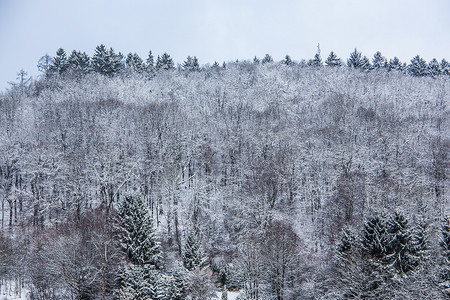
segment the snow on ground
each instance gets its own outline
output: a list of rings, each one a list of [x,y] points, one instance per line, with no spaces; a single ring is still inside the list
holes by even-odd
[[[241,296],[241,291],[230,291],[226,292],[228,293],[228,298],[226,299],[231,300],[235,300],[237,299],[240,294]],[[217,299],[223,299],[221,298],[222,296],[222,292],[220,291],[221,292],[217,292]]]

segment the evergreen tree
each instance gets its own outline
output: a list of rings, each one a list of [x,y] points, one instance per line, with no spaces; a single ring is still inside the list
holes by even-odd
[[[450,297],[450,219],[447,217],[445,217],[442,223],[441,230],[441,234],[440,243],[442,260],[440,265],[439,276],[439,286],[442,292],[445,296]]]
[[[77,74],[85,74],[89,73],[91,67],[90,64],[90,59],[88,55],[84,52],[83,53],[79,51],[73,50],[71,54],[68,59],[68,66],[71,71]]]
[[[196,71],[200,71],[200,67],[198,61],[198,59],[194,56],[195,57],[188,56],[186,60],[183,64],[182,67],[183,70],[190,72]]]
[[[127,196],[120,204],[119,211],[120,226],[122,234],[121,245],[131,263],[135,265],[150,265],[157,269],[161,258],[160,244],[157,240],[156,234],[153,227],[153,222],[148,212],[147,208],[140,197]]]
[[[255,56],[253,59],[253,63],[258,65],[259,63],[260,65],[260,59]]]
[[[282,63],[288,66],[293,65],[294,63],[288,54],[287,56],[286,54],[284,61],[283,59]]]
[[[397,56],[393,58],[395,59],[390,59],[389,63],[388,64],[388,71],[393,71],[391,70],[400,71],[404,71],[405,69],[405,65],[401,63]]]
[[[151,50],[150,50],[147,58],[145,62],[145,68],[148,75],[152,75],[153,74],[155,70],[155,66],[154,57]]]
[[[389,219],[386,225],[387,231],[389,235],[389,241],[387,245],[385,260],[388,266],[392,268],[400,274],[406,273],[413,269],[418,264],[413,243],[413,237],[406,217],[401,213],[396,211]]]
[[[156,70],[170,70],[174,69],[174,63],[172,59],[169,54],[165,53],[163,53],[163,55],[157,57],[156,66]]]
[[[187,237],[184,249],[183,256],[183,263],[186,269],[190,271],[194,270],[200,267],[205,263],[206,259],[203,252],[198,236],[197,232],[193,229]]]
[[[212,66],[212,69],[215,70],[219,70],[220,68],[220,66],[218,62],[216,61],[215,61]]]
[[[429,260],[430,255],[428,235],[428,226],[422,219],[414,228],[412,232],[412,243],[411,247],[412,249],[412,253],[416,258],[416,262],[414,265],[415,268],[419,263],[423,263]]]
[[[388,67],[388,63],[386,58],[383,56],[382,55],[380,51],[377,51],[374,55],[374,56],[372,60],[372,68],[376,70],[385,69]]]
[[[122,53],[116,54],[111,47],[108,51],[102,43],[101,45],[97,46],[94,54],[92,58],[92,69],[96,72],[100,74],[112,77],[118,73],[124,68],[123,57]]]
[[[408,70],[411,75],[420,77],[427,76],[428,74],[428,66],[425,60],[423,59],[418,55],[411,60],[411,64],[408,66]]]
[[[137,53],[131,54],[133,53],[129,53],[127,56],[126,61],[125,61],[127,69],[135,73],[141,73],[143,72],[145,68],[143,60],[141,59]]]
[[[357,51],[356,47],[355,50],[351,53],[349,58],[347,61],[347,66],[351,68],[358,69],[360,69],[363,65],[362,56],[361,52]]]
[[[370,71],[372,68],[370,61],[366,56],[364,56],[361,61],[361,65],[360,69],[364,71]]]
[[[182,265],[174,270],[170,276],[166,276],[168,277],[166,291],[167,289],[166,299],[176,300],[180,300],[185,299],[185,295],[187,290],[187,282],[186,273]]]
[[[266,54],[262,60],[262,62],[261,60],[262,64],[274,63],[273,62],[273,58],[268,54]]]
[[[387,251],[387,247],[388,239],[386,228],[383,220],[379,216],[375,216],[368,219],[364,225],[362,236],[362,246],[365,253],[371,257],[378,258],[378,259],[383,258]]]
[[[67,70],[68,66],[68,62],[67,57],[65,51],[61,48],[59,48],[56,53],[56,55],[53,59],[51,64],[49,68],[50,73],[53,74],[61,74]]]
[[[106,47],[102,44],[98,46],[97,46],[95,50],[95,52],[92,58],[92,68],[95,72],[106,75],[108,71],[106,67],[108,63],[107,60],[107,51]]]
[[[441,70],[439,62],[434,58],[429,62],[428,67],[428,75],[433,76],[431,77],[436,77],[440,75],[441,75]]]
[[[450,66],[448,62],[444,59],[442,59],[440,67],[442,75],[445,75],[450,76]]]
[[[332,67],[338,67],[342,65],[342,62],[340,58],[338,58],[336,54],[332,51],[331,51],[325,62],[326,65]]]
[[[161,274],[158,270],[160,266],[161,255],[160,244],[157,240],[156,234],[153,228],[152,220],[146,207],[140,197],[126,196],[119,206],[118,218],[121,246],[128,259],[129,264],[124,269],[120,277],[121,287],[120,294],[121,298],[128,299],[160,299],[164,293],[162,290],[161,278]]]
[[[316,54],[315,54],[313,59],[308,62],[308,65],[314,67],[319,67],[323,65],[322,60],[320,53],[320,46],[318,45]]]
[[[167,293],[165,286],[161,281],[162,277],[158,271],[148,267],[149,266],[135,265],[130,265],[125,268],[120,276],[120,280],[121,288],[118,296],[122,299],[138,300],[147,299],[164,299],[164,297]]]

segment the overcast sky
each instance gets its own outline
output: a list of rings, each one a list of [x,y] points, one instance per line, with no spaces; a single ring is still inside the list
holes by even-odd
[[[377,0],[373,1],[355,0],[267,1],[225,0],[221,1],[207,0],[59,0],[0,0],[0,90],[6,89],[8,81],[15,81],[17,72],[22,68],[35,78],[38,74],[36,63],[46,53],[53,56],[59,47],[65,49],[68,56],[73,49],[85,51],[91,56],[96,46],[102,43],[123,53],[136,52],[144,59],[150,49],[156,55],[167,52],[180,64],[188,55],[197,56],[201,64],[241,59],[252,59],[255,55],[261,57],[268,52],[276,60],[282,60],[287,53],[295,60],[313,58],[319,42],[322,56],[326,58],[332,49],[340,57],[346,59],[355,47],[371,58],[378,49],[388,58],[397,56],[403,61],[409,62],[412,57],[418,54],[428,60],[433,58],[450,60],[450,0]]]

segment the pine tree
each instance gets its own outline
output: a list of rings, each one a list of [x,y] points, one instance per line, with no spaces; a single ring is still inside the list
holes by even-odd
[[[203,252],[198,236],[197,232],[194,230],[188,234],[186,241],[183,254],[183,263],[186,269],[190,271],[194,270],[200,267],[205,263],[206,259]]]
[[[220,68],[220,66],[218,62],[216,61],[215,61],[212,66],[212,69],[215,70],[219,70]]]
[[[137,265],[128,265],[120,275],[120,281],[121,287],[119,294],[120,299],[140,300],[143,299],[164,299],[164,297],[167,293],[165,286],[161,281],[163,277],[160,272],[147,266]]]
[[[68,67],[68,63],[66,54],[64,50],[65,49],[59,48],[56,53],[56,55],[53,59],[51,64],[49,68],[50,73],[53,74],[61,74],[66,71]]]
[[[386,225],[387,231],[389,235],[389,240],[386,249],[386,253],[385,260],[388,266],[392,268],[400,274],[406,273],[413,269],[417,263],[415,255],[415,250],[413,246],[412,234],[406,217],[400,212],[396,211],[389,219]]]
[[[262,60],[262,62],[261,60],[262,64],[274,63],[273,62],[273,58],[268,54],[266,54]]]
[[[292,60],[289,55],[286,55],[284,61],[283,59],[282,63],[288,66],[293,65],[294,62]]]
[[[428,75],[433,76],[431,77],[436,77],[440,75],[441,75],[441,70],[439,62],[434,58],[429,62],[428,67]]]
[[[153,227],[152,220],[145,205],[140,197],[127,196],[120,204],[119,211],[120,226],[122,231],[122,236],[121,245],[131,263],[137,265],[150,265],[157,269],[161,258],[160,244],[157,240],[156,234]]]
[[[322,59],[320,53],[320,47],[318,44],[316,54],[315,54],[313,59],[308,62],[308,65],[314,67],[319,67],[323,65]]]
[[[198,61],[198,59],[194,56],[195,57],[188,56],[186,60],[184,62],[182,66],[182,69],[189,72],[200,71],[200,67]]]
[[[141,73],[145,70],[144,62],[143,61],[139,56],[137,53],[131,54],[133,53],[129,53],[127,56],[125,63],[126,63],[126,68],[132,72],[140,74]]]
[[[383,220],[379,216],[375,216],[368,219],[364,225],[362,236],[362,246],[365,253],[371,257],[378,258],[378,259],[383,258],[387,251],[387,247],[388,239],[386,228]]]
[[[442,59],[440,66],[441,71],[442,75],[450,76],[450,66],[448,62],[444,59]]]
[[[147,75],[152,76],[155,70],[155,66],[154,57],[151,50],[150,52],[149,50],[148,56],[145,62],[145,70],[147,74]]]
[[[187,281],[185,269],[184,269],[182,265],[173,271],[167,279],[167,289],[166,287],[167,292],[166,299],[170,299],[177,300],[185,299],[185,295],[187,290]]]
[[[92,67],[93,71],[106,76],[112,77],[118,73],[123,70],[124,66],[123,60],[124,60],[122,53],[116,54],[111,47],[108,51],[102,43],[101,45],[97,46],[94,54],[92,58]]]
[[[106,65],[108,64],[107,59],[107,51],[106,47],[102,44],[98,46],[97,46],[95,50],[95,52],[92,58],[92,68],[95,72],[106,75],[108,72]]]
[[[443,220],[441,228],[441,234],[440,243],[442,260],[440,265],[439,276],[439,286],[443,294],[449,297],[450,295],[450,220],[447,216]]]
[[[418,55],[411,60],[411,64],[408,66],[408,70],[411,75],[420,77],[427,76],[428,74],[428,66],[425,60],[423,59]]]
[[[422,264],[429,260],[430,254],[428,235],[428,227],[426,223],[422,220],[417,224],[412,231],[412,246],[411,244],[412,253],[415,257],[416,263],[415,261],[414,267],[416,267],[420,264]]]
[[[253,63],[257,65],[260,64],[260,59],[255,56],[253,59]]]
[[[91,69],[89,56],[84,52],[83,53],[79,51],[74,50],[71,54],[68,59],[68,68],[73,72],[77,74],[85,74],[89,73],[90,69]]]
[[[157,240],[156,234],[153,228],[152,220],[145,205],[140,197],[126,196],[119,206],[118,218],[121,246],[128,259],[129,264],[124,269],[120,277],[121,283],[121,298],[138,299],[159,299],[162,294],[160,280],[162,275],[159,271],[161,256],[160,244]]]
[[[325,62],[326,65],[332,67],[337,67],[342,66],[342,62],[340,58],[338,58],[336,54],[332,51],[331,51]]]
[[[370,61],[366,56],[364,56],[361,61],[361,65],[360,69],[364,71],[370,71],[372,68]]]
[[[363,65],[362,56],[361,52],[357,51],[356,47],[355,50],[351,53],[349,58],[347,61],[347,66],[351,68],[358,69],[360,69],[362,66]]]
[[[391,58],[388,64],[388,71],[393,71],[391,70],[400,71],[404,71],[405,69],[405,65],[401,63],[397,56],[392,59]]]
[[[383,56],[382,55],[380,51],[377,51],[374,55],[374,56],[372,60],[372,68],[376,70],[385,69],[387,68],[388,64],[387,59]]]
[[[169,54],[165,53],[163,53],[163,55],[157,57],[156,66],[156,70],[170,70],[174,69],[174,63],[172,59]]]

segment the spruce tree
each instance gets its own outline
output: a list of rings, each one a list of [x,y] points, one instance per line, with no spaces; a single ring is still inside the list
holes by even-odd
[[[146,207],[140,197],[127,196],[119,205],[118,219],[121,246],[127,258],[128,263],[123,270],[120,276],[121,289],[120,294],[121,298],[138,299],[159,299],[164,292],[161,291],[162,287],[160,281],[162,275],[159,271],[161,258],[160,244],[157,240],[156,234],[153,228],[152,220]]]
[[[370,61],[366,56],[364,56],[361,61],[361,65],[360,69],[364,71],[370,71],[372,68]]]
[[[441,228],[440,246],[441,248],[441,258],[442,258],[439,270],[439,286],[443,294],[450,298],[450,221],[449,217],[444,217]]]
[[[133,53],[129,53],[127,56],[125,63],[126,63],[126,67],[129,71],[140,74],[141,73],[145,70],[145,68],[143,60],[141,59],[137,53],[131,54]]]
[[[156,70],[170,70],[174,69],[174,63],[172,59],[169,54],[165,53],[163,53],[163,55],[157,57],[156,66]]]
[[[74,50],[71,54],[68,59],[68,68],[73,72],[77,74],[85,74],[89,73],[90,69],[91,69],[89,56],[84,52],[82,52]]]
[[[332,67],[338,67],[342,65],[342,62],[340,58],[338,58],[336,54],[332,51],[331,51],[325,62],[326,65]]]
[[[124,67],[124,61],[123,63],[124,58],[121,53],[116,54],[112,47],[108,51],[102,43],[101,45],[97,46],[94,54],[92,58],[92,67],[93,71],[106,76],[112,77],[122,71]]]
[[[200,67],[198,61],[198,59],[194,56],[195,57],[188,56],[187,58],[184,62],[182,66],[182,69],[189,72],[200,71]]]
[[[294,62],[292,60],[289,55],[286,55],[284,61],[283,59],[282,63],[288,66],[293,65]]]
[[[442,59],[440,66],[441,71],[442,75],[450,76],[450,66],[446,59]]]
[[[439,62],[434,58],[428,63],[428,75],[433,77],[437,77],[437,76],[441,75],[441,70]]]
[[[362,234],[362,244],[363,250],[366,254],[370,256],[378,259],[383,258],[387,251],[388,238],[386,228],[383,219],[378,216],[373,216],[367,220],[364,226]]]
[[[186,269],[190,271],[194,270],[200,267],[205,263],[206,259],[203,252],[198,236],[197,231],[193,230],[188,235],[186,240],[183,255],[183,263]]]
[[[153,227],[153,222],[147,209],[140,197],[127,196],[121,203],[119,209],[119,216],[122,235],[121,244],[130,262],[135,265],[150,265],[157,269],[161,258],[160,244],[157,239],[155,231]]]
[[[259,58],[255,56],[253,59],[253,63],[257,65],[260,64],[260,59]]]
[[[107,65],[108,64],[107,57],[108,56],[106,47],[102,44],[98,46],[97,46],[95,50],[95,52],[92,58],[92,70],[96,72],[105,75],[107,75],[108,72]]]
[[[408,66],[408,70],[411,75],[420,77],[427,76],[428,74],[428,66],[425,60],[423,59],[418,55],[411,60],[411,64]]]
[[[147,75],[152,76],[155,70],[155,66],[154,57],[151,50],[150,52],[149,50],[148,56],[145,62],[145,68]]]
[[[376,70],[385,69],[387,68],[388,64],[387,59],[383,56],[382,55],[380,51],[377,51],[372,59],[372,68]]]
[[[356,47],[355,50],[351,53],[349,58],[347,61],[347,66],[350,68],[359,69],[361,68],[363,64],[362,60],[362,56],[361,52],[357,51]]]
[[[319,67],[323,65],[322,59],[320,53],[320,47],[318,44],[316,54],[315,54],[313,59],[308,62],[308,65],[311,66],[315,67]]]
[[[386,225],[387,231],[389,235],[389,240],[387,246],[385,260],[388,266],[392,268],[400,274],[404,274],[412,270],[417,263],[415,250],[413,244],[412,234],[406,217],[400,212],[396,211],[389,219]]]
[[[68,66],[68,62],[66,54],[64,50],[65,49],[59,48],[56,53],[56,55],[53,59],[51,64],[49,68],[50,73],[53,74],[61,74],[67,70]]]
[[[216,61],[215,61],[212,66],[212,69],[215,70],[219,70],[220,68],[220,66],[218,62]]]
[[[398,58],[399,57],[394,57],[392,60],[391,58],[388,64],[388,71],[393,71],[391,70],[398,71],[404,71],[405,69],[404,63],[403,65]]]
[[[266,54],[262,60],[262,62],[261,60],[262,64],[274,63],[273,62],[273,58],[268,54]]]

